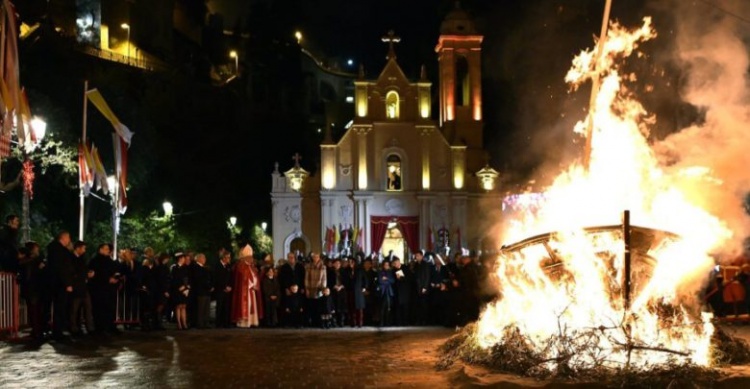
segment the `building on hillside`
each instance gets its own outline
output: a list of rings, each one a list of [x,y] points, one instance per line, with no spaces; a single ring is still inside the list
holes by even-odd
[[[488,166],[488,154],[483,148],[483,135],[481,77],[481,44],[483,38],[466,12],[457,7],[443,21],[436,49],[439,63],[439,113],[432,113],[432,84],[423,69],[420,79],[413,81],[408,79],[397,62],[396,47],[399,39],[392,31],[382,39],[389,46],[386,64],[376,79],[366,80],[362,71],[354,82],[353,106],[354,118],[341,138],[334,142],[329,125],[321,149],[320,165],[315,176],[310,176],[297,155],[293,167],[283,173],[277,166],[272,175],[272,189],[274,256],[282,259],[287,252],[322,252],[334,256],[359,252],[389,254],[405,258],[419,249],[455,252],[457,248],[480,249],[492,247],[496,244],[479,221],[484,207],[500,208],[501,198],[496,184],[499,173]]]

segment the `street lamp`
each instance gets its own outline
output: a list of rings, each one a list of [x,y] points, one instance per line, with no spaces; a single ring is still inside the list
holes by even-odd
[[[266,222],[262,222],[261,225],[263,231],[265,232],[267,228],[267,224]]]
[[[237,51],[233,50],[229,53],[230,58],[233,58],[235,61],[235,73],[238,74],[238,55]]]
[[[296,31],[294,35],[296,39],[298,44],[300,44],[302,39],[302,33],[300,31]]]
[[[44,120],[36,116],[31,119],[31,126],[37,141],[37,143],[42,141],[41,140],[45,137],[46,133],[47,124]]]
[[[163,209],[165,214],[165,217],[171,217],[173,214],[173,206],[170,201],[166,201],[161,205],[163,205]]]
[[[121,26],[121,28],[127,30],[127,53],[128,63],[130,63],[130,35],[131,29],[128,23],[122,23]]]
[[[233,227],[235,227],[237,222],[237,217],[233,216],[232,215],[229,219],[230,225]]]

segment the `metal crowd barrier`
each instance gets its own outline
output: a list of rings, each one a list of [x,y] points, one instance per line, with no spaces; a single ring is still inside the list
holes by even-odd
[[[138,292],[137,290],[129,291],[127,285],[127,280],[124,280],[118,289],[116,297],[116,313],[115,324],[132,325],[136,325],[140,324],[140,304]]]
[[[16,273],[0,272],[0,336],[7,333],[8,337],[13,339],[18,337],[20,324],[19,315],[19,288],[16,279]]]

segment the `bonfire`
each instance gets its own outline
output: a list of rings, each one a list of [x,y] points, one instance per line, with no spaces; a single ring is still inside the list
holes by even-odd
[[[695,166],[679,169],[666,168],[649,145],[648,134],[654,121],[627,86],[638,78],[632,74],[622,74],[622,62],[638,52],[640,44],[657,36],[648,16],[638,28],[629,29],[612,21],[596,48],[580,52],[564,80],[574,89],[590,81],[594,84],[588,115],[573,130],[587,138],[586,157],[568,168],[544,192],[543,201],[514,220],[503,238],[512,244],[503,247],[493,275],[499,298],[487,306],[477,323],[468,327],[444,346],[443,368],[458,358],[526,376],[599,379],[603,377],[629,377],[629,384],[637,384],[633,377],[658,376],[691,377],[690,371],[709,379],[715,378],[713,367],[723,362],[736,363],[750,360],[747,346],[718,331],[712,323],[712,315],[704,310],[700,294],[716,261],[711,255],[734,237],[727,223],[707,210],[699,189],[720,186],[721,182],[708,167]]]

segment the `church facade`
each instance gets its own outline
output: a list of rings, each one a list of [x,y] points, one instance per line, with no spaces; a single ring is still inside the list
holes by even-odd
[[[501,199],[497,186],[498,173],[488,166],[489,157],[483,146],[481,74],[481,37],[465,10],[456,7],[444,20],[436,48],[439,64],[439,78],[437,88],[439,112],[432,113],[433,85],[423,68],[419,80],[409,80],[398,65],[394,45],[400,39],[391,32],[382,40],[390,45],[386,64],[376,79],[367,80],[362,71],[354,82],[354,118],[341,138],[334,142],[328,129],[321,150],[320,168],[314,177],[302,168],[298,156],[292,169],[282,172],[277,167],[272,174],[272,187],[274,258],[282,258],[289,252],[321,252],[334,256],[359,252],[389,254],[406,257],[420,249],[454,253],[459,248],[486,249],[492,237],[486,236],[488,229],[478,222],[485,208],[500,207]]]

